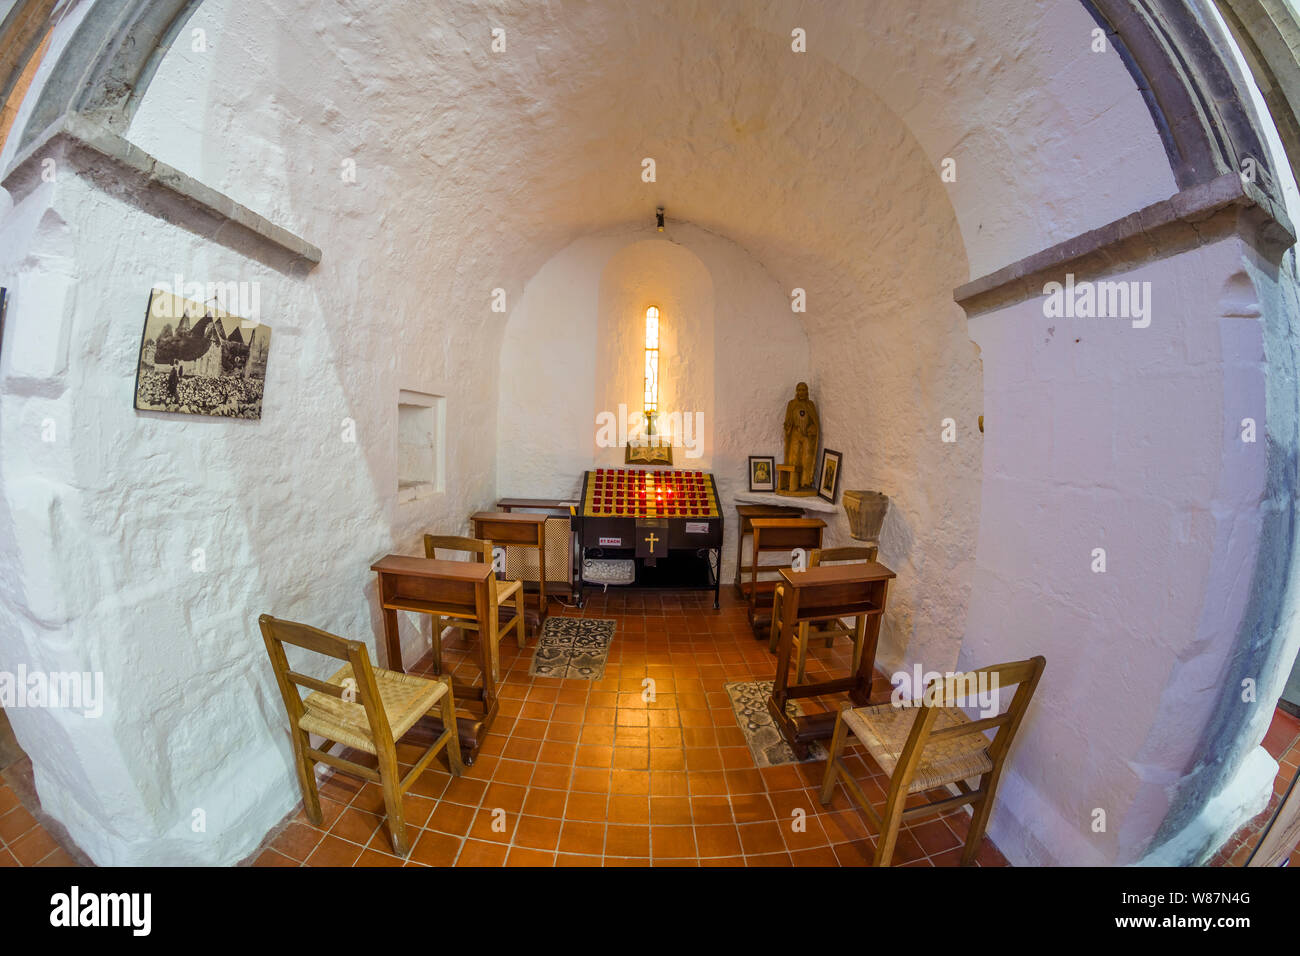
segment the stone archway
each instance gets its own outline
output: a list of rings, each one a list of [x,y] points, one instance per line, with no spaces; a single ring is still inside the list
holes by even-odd
[[[1240,172],[1247,156],[1266,164],[1260,188],[1278,208],[1282,208],[1275,175],[1267,169],[1267,151],[1261,129],[1243,85],[1245,81],[1223,49],[1223,38],[1217,37],[1207,24],[1207,9],[1174,0],[1080,0],[1099,23],[1107,29],[1151,111],[1153,122],[1161,135],[1179,188],[1207,183],[1226,172]]]
[[[1267,151],[1241,77],[1207,24],[1204,10],[1193,11],[1177,0],[1079,0],[1109,35],[1148,105],[1180,188],[1205,183],[1228,171],[1240,171],[1242,158],[1252,157],[1266,163]],[[77,29],[75,37],[61,55],[20,137],[24,147],[66,112],[78,112],[117,132],[126,128],[162,56],[203,0],[130,0],[126,4],[97,0]],[[32,19],[30,14],[52,6],[47,0],[25,0],[17,5],[4,25]],[[1276,203],[1275,177],[1265,171],[1260,188]],[[14,66],[4,81],[11,83]]]

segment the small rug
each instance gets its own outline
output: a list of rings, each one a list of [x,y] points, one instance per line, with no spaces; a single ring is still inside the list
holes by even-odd
[[[560,616],[553,616],[547,618],[529,669],[530,676],[539,677],[597,680],[603,677],[610,645],[615,632],[616,620]]]
[[[762,767],[798,762],[795,753],[780,733],[767,707],[767,699],[772,695],[773,681],[749,681],[724,684],[724,689],[729,695],[738,725],[744,735],[756,765]],[[813,741],[809,747],[809,755],[804,762],[827,760],[827,752],[819,742]],[[795,700],[787,700],[787,714],[802,715],[802,709]]]

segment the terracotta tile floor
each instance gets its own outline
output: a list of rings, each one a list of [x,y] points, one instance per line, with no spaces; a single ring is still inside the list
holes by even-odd
[[[41,811],[32,782],[30,759],[24,756],[0,774],[0,867],[35,866],[55,867],[88,865],[90,861],[69,839],[64,828]]]
[[[1279,769],[1275,778],[1273,794],[1265,809],[1237,831],[1211,860],[1212,866],[1243,866],[1259,840],[1262,829],[1269,821],[1279,805],[1287,787],[1295,776],[1300,765],[1300,720],[1278,707],[1262,743],[1267,752],[1279,762]],[[1292,867],[1300,867],[1300,846],[1296,846],[1290,855],[1288,865]]]
[[[611,618],[618,621],[604,680],[530,679],[528,672],[536,637],[520,655],[511,637],[502,642],[500,713],[473,767],[453,780],[439,757],[405,799],[413,849],[405,865],[472,866],[857,866],[871,862],[876,830],[839,789],[829,809],[816,800],[823,763],[756,768],[722,685],[733,680],[772,679],[775,659],[749,629],[743,605],[724,588],[722,610],[713,611],[711,593],[593,592],[582,612],[552,603],[552,612]],[[335,774],[322,783],[323,826],[314,828],[301,812],[275,829],[249,861],[254,865],[399,866],[404,862],[391,854],[379,786]],[[918,820],[901,835],[894,865],[957,865],[969,815],[960,809],[941,817]],[[850,644],[841,638],[832,651],[815,642],[809,653],[809,679],[830,667],[842,674],[849,664]],[[460,638],[446,638],[443,656],[459,680],[472,684],[476,671]],[[882,802],[884,778],[867,757],[851,757],[871,799]],[[399,759],[413,763],[430,737],[415,728],[417,743],[399,745]],[[982,866],[1007,863],[987,838],[977,857]],[[655,700],[642,701],[643,681],[655,681]],[[428,671],[428,657],[409,670]]]
[[[742,607],[724,587],[722,611],[712,611],[710,595],[619,592],[592,595],[583,613],[552,603],[552,612],[614,618],[618,623],[605,678],[596,682],[528,678],[535,636],[522,656],[509,638],[502,646],[501,712],[474,767],[454,781],[437,761],[405,799],[413,851],[406,862],[390,854],[379,788],[336,774],[321,784],[324,825],[314,828],[299,811],[273,830],[246,863],[254,865],[416,866],[421,865],[734,866],[864,865],[873,855],[875,830],[838,789],[831,807],[823,810],[816,798],[820,762],[758,769],[751,759],[722,686],[733,680],[772,678],[775,660],[751,633]],[[90,864],[58,824],[42,812],[32,784],[30,759],[23,758],[0,773],[0,866],[66,866]],[[1278,711],[1263,744],[1281,765],[1272,803],[1225,846],[1214,865],[1241,865],[1300,760],[1300,720]],[[965,812],[957,811],[908,826],[899,843],[896,866],[956,865],[965,831]],[[848,665],[848,643],[842,639],[831,652],[814,642],[809,654],[809,677]],[[477,673],[465,641],[444,641],[448,669],[471,684]],[[853,761],[872,800],[883,799],[883,776],[860,753]],[[429,738],[416,728],[398,756],[413,761]],[[982,865],[1006,865],[998,850],[986,838],[976,860]],[[656,681],[655,701],[641,702],[642,681]],[[506,828],[493,830],[493,811],[499,809]],[[805,812],[803,829],[792,827],[796,809]],[[410,670],[427,672],[427,657]],[[1290,863],[1300,865],[1300,848]]]

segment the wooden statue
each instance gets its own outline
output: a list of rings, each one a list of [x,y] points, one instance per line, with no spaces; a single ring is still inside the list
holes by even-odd
[[[778,488],[778,493],[797,496],[816,494],[816,461],[820,432],[820,424],[815,404],[809,399],[808,384],[801,382],[796,387],[796,396],[787,405],[784,423],[784,460],[782,470],[792,469],[787,489]]]

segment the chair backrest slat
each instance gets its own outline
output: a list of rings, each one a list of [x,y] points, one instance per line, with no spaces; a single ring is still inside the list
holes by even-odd
[[[301,685],[336,697],[343,698],[345,693],[345,688],[293,671],[286,671],[287,678],[295,684]]]
[[[861,547],[857,546],[846,546],[842,547],[813,549],[808,556],[808,563],[810,567],[816,567],[828,562],[862,562],[875,561],[879,550],[874,546]]]
[[[425,556],[430,559],[437,559],[436,551],[439,550],[469,553],[474,561],[492,563],[492,543],[488,540],[462,536],[424,534]]]
[[[1008,723],[1011,718],[1007,712],[996,716],[963,723],[931,731],[929,741],[934,742],[944,739],[954,738],[982,732]]]
[[[310,651],[341,660],[348,660],[349,645],[356,643],[307,625],[285,620],[277,619],[268,615],[262,615],[259,620],[264,635],[267,639],[302,647]],[[266,636],[270,627],[270,636]]]

